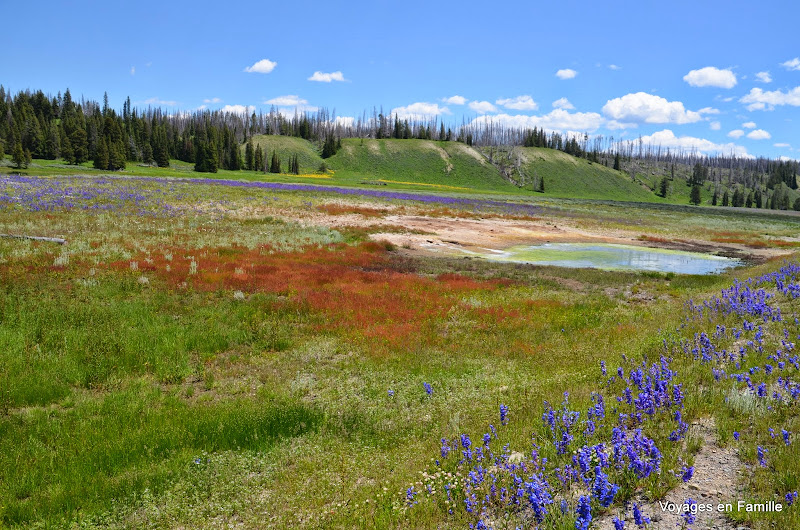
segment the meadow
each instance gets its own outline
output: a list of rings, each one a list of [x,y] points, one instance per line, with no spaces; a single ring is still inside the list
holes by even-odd
[[[474,194],[470,178],[446,183],[468,191],[425,187],[425,176],[402,173],[386,186],[358,188],[360,174],[336,171],[334,187],[286,176],[273,181],[197,178],[197,174],[130,176],[36,176],[0,177],[0,233],[65,238],[68,244],[0,237],[0,526],[15,528],[221,528],[481,528],[588,528],[604,517],[616,517],[631,529],[655,515],[640,507],[693,480],[693,461],[700,448],[695,422],[712,420],[718,446],[734,450],[747,470],[739,483],[742,500],[783,502],[782,513],[733,512],[733,522],[759,528],[800,528],[795,502],[800,475],[795,439],[800,423],[796,410],[799,270],[793,261],[800,219],[789,215],[667,205],[508,195],[499,181],[490,193]],[[406,229],[387,225],[390,211],[411,215],[547,222],[578,230],[615,231],[654,245],[692,241],[754,252],[747,265],[720,275],[701,276],[572,269],[497,263],[467,257],[421,255],[370,235]],[[351,154],[367,167],[371,155],[353,140]],[[342,222],[315,223],[322,216]]]

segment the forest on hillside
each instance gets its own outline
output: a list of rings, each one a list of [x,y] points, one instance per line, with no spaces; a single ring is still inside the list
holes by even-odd
[[[282,163],[277,154],[265,152],[251,140],[255,135],[277,135],[299,137],[314,143],[324,159],[333,156],[341,145],[341,138],[370,138],[417,139],[460,142],[473,146],[517,146],[555,149],[629,174],[634,181],[642,173],[658,176],[658,182],[652,186],[654,193],[665,196],[677,177],[692,187],[690,202],[700,203],[700,188],[704,186],[713,194],[710,204],[781,209],[800,209],[800,198],[797,193],[798,162],[720,153],[708,156],[693,150],[678,150],[643,144],[641,140],[616,140],[612,137],[585,134],[564,134],[538,128],[524,129],[511,128],[489,121],[449,124],[436,118],[404,119],[377,109],[353,119],[339,119],[327,109],[288,115],[274,108],[249,115],[209,110],[166,112],[160,108],[135,109],[127,97],[120,112],[110,107],[106,93],[102,103],[91,100],[74,100],[69,90],[54,96],[28,90],[11,94],[0,84],[0,158],[9,156],[16,167],[24,167],[33,159],[61,159],[70,164],[81,164],[91,160],[95,169],[122,170],[131,162],[167,167],[172,159],[194,164],[196,172],[215,172],[219,169],[300,172],[296,157]],[[519,156],[515,161],[509,155],[508,164],[519,164]]]

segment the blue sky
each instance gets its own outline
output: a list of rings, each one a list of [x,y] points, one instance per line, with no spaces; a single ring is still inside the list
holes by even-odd
[[[794,123],[800,123],[800,48],[794,35],[800,9],[793,2],[687,1],[670,2],[592,1],[468,3],[373,0],[369,2],[177,2],[134,2],[14,2],[3,7],[4,19],[16,22],[5,27],[7,43],[0,66],[0,82],[9,90],[40,89],[53,95],[69,87],[74,97],[101,100],[105,90],[116,109],[128,95],[136,106],[162,106],[170,111],[253,107],[266,111],[273,105],[288,109],[326,107],[345,119],[377,107],[407,115],[436,115],[452,124],[481,119],[552,130],[587,132],[687,149],[775,157],[800,158],[800,143]]]

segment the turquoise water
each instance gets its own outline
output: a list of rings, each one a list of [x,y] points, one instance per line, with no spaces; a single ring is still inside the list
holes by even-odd
[[[699,253],[625,245],[596,243],[547,243],[539,245],[524,245],[511,247],[500,253],[487,256],[490,260],[548,265],[575,268],[595,268],[611,270],[641,270],[678,273],[683,274],[713,274],[721,272],[728,268],[741,265],[741,260]]]

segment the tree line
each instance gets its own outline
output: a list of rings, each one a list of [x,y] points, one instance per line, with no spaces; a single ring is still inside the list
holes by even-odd
[[[645,144],[640,140],[617,140],[599,135],[565,134],[540,128],[514,128],[486,119],[447,125],[437,117],[403,117],[376,109],[351,119],[337,119],[334,113],[322,108],[314,112],[296,112],[290,116],[273,107],[267,112],[236,113],[205,110],[167,113],[159,108],[136,109],[127,97],[120,113],[109,107],[107,94],[101,103],[90,100],[75,101],[68,89],[54,97],[40,91],[20,91],[13,95],[0,84],[0,155],[9,153],[17,166],[27,164],[32,158],[61,159],[70,164],[80,164],[91,160],[96,168],[109,170],[122,169],[130,162],[168,166],[171,158],[193,164],[198,171],[237,170],[241,169],[271,171],[281,165],[276,153],[259,153],[260,146],[253,146],[252,136],[268,134],[299,137],[317,144],[324,159],[333,156],[341,146],[341,138],[382,138],[454,141],[476,146],[520,146],[556,149],[634,175],[638,171],[656,171],[674,176],[674,168],[700,166],[706,170],[702,181],[710,180],[715,190],[726,188],[777,190],[782,186],[797,190],[798,162],[745,157],[729,154],[703,155],[693,150],[678,150]],[[300,168],[288,161],[291,170]]]

